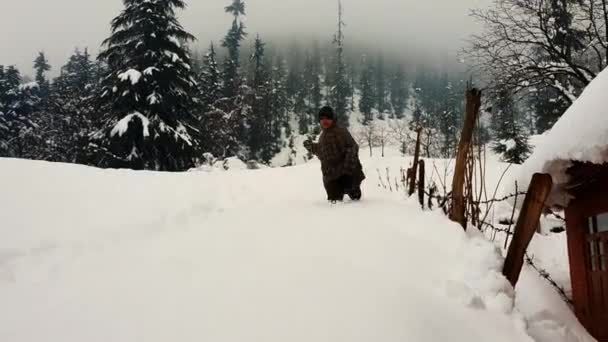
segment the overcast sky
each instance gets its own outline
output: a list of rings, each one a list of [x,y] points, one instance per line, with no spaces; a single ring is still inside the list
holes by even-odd
[[[31,64],[39,50],[45,51],[55,70],[64,63],[76,47],[88,47],[92,53],[98,51],[101,41],[109,35],[109,22],[123,9],[122,0],[0,0],[0,64],[9,65],[15,64],[26,74],[31,73]],[[450,58],[463,44],[463,40],[470,34],[479,30],[479,26],[468,15],[468,10],[473,7],[487,7],[492,0],[343,0],[345,15],[347,44],[349,39],[372,44],[382,44],[405,54],[424,51]],[[292,36],[296,34],[311,37],[330,38],[335,27],[337,6],[334,0],[247,0],[247,25],[249,34],[259,33],[263,36]],[[188,8],[180,14],[181,21],[187,30],[196,36],[202,45],[207,45],[210,40],[220,41],[232,20],[222,10],[231,0],[187,0]]]

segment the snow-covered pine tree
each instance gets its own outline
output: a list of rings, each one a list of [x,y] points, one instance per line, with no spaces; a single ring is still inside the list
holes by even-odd
[[[306,85],[306,71],[302,69],[300,53],[302,53],[299,47],[296,43],[293,43],[289,53],[291,61],[285,82],[286,93],[290,103],[290,106],[294,113],[299,117],[301,122],[306,122],[306,113],[307,105],[306,101],[309,90]],[[305,63],[304,69],[307,67]]]
[[[358,76],[357,71],[353,63],[347,66],[348,95],[348,107],[346,111],[353,112],[357,109],[357,105],[359,105],[355,103],[356,98],[355,95],[357,90]]]
[[[553,27],[551,28],[552,42],[566,60],[571,60],[573,53],[586,47],[582,42],[585,38],[585,31],[576,25],[575,20],[576,11],[575,7],[579,5],[580,0],[549,0],[543,4],[548,7],[547,10],[549,17],[549,22]],[[607,2],[603,2],[604,14],[608,15],[606,11]],[[592,6],[590,11],[594,11]],[[594,14],[591,14],[592,18]]]
[[[495,99],[492,109],[491,123],[491,127],[494,134],[494,142],[493,149],[496,153],[501,154],[504,161],[509,163],[520,164],[526,160],[530,153],[530,147],[528,143],[528,136],[526,131],[518,121],[519,117],[517,109],[510,92],[503,88],[496,92]]]
[[[271,106],[273,114],[272,115],[272,133],[275,140],[279,143],[283,133],[283,129],[285,129],[285,136],[287,137],[291,135],[291,127],[288,114],[289,104],[286,87],[286,77],[287,73],[286,68],[286,64],[283,58],[279,57],[276,62],[273,68],[271,77],[272,79],[272,93]]]
[[[362,69],[360,78],[359,83],[360,97],[359,102],[359,110],[363,115],[363,124],[367,125],[367,124],[373,120],[373,110],[375,106],[376,101],[374,91],[374,82],[373,84],[374,70],[373,65],[369,62],[366,56],[364,55],[361,62]]]
[[[334,43],[336,47],[335,64],[334,75],[331,92],[331,103],[333,106],[338,120],[343,126],[347,127],[349,126],[348,99],[350,86],[347,76],[347,71],[344,54],[344,28],[345,24],[343,20],[343,8],[341,0],[338,0],[338,29],[334,37]]]
[[[305,105],[300,95],[301,95],[304,87],[304,79],[305,75],[303,72],[303,62],[302,57],[304,54],[296,39],[290,43],[288,51],[289,60],[287,80],[286,81],[286,86],[287,94],[294,107],[295,113],[300,113]],[[299,104],[297,100],[301,100]]]
[[[178,22],[175,11],[186,6],[184,0],[123,0],[125,8],[112,22],[112,35],[103,42],[105,47],[98,58],[107,63],[108,71],[104,78],[100,104],[109,106],[110,112],[106,115],[102,126],[95,136],[99,148],[102,152],[98,160],[101,167],[121,167],[172,171],[185,170],[194,166],[194,148],[197,143],[193,138],[194,129],[192,125],[193,119],[191,113],[196,87],[189,54],[185,44],[195,39]]]
[[[229,147],[238,145],[228,122],[228,115],[225,101],[222,101],[222,76],[218,64],[216,51],[212,42],[209,49],[203,58],[201,66],[201,71],[199,75],[199,93],[200,103],[198,119],[200,123],[201,130],[200,139],[201,140],[199,156],[206,154],[210,154],[221,159],[227,157]]]
[[[33,121],[30,114],[34,111],[39,101],[37,85],[30,84],[24,85],[21,84],[22,79],[19,70],[12,66],[5,67],[0,65],[0,156],[7,157],[30,157],[31,155],[27,149],[31,144],[32,140],[37,138],[36,132],[37,126]]]
[[[459,137],[458,135],[461,125],[461,118],[464,108],[463,100],[465,91],[464,82],[460,81],[451,81],[445,73],[441,80],[441,104],[438,121],[437,120],[442,138],[442,142],[440,148],[441,156],[445,158],[451,158],[455,155]]]
[[[89,134],[93,132],[96,116],[95,97],[99,91],[99,83],[101,76],[101,66],[93,61],[86,48],[83,53],[78,48],[62,68],[59,76],[55,78],[51,86],[51,92],[48,102],[48,108],[40,115],[45,127],[44,133],[47,144],[50,160],[68,162],[89,164],[87,150],[89,139]]]
[[[191,64],[192,70],[196,75],[200,75],[202,73],[203,61],[204,57],[198,49],[194,49],[191,53]]]
[[[391,104],[393,108],[396,118],[400,119],[404,117],[405,110],[407,107],[407,103],[409,95],[409,90],[405,73],[403,66],[399,65],[396,72],[395,76],[391,80],[390,88],[391,88],[390,94]]]
[[[533,113],[535,124],[535,129],[537,133],[541,134],[552,128],[557,121],[569,107],[569,102],[565,99],[561,93],[554,89],[549,87],[540,86],[532,91],[528,98]]]
[[[221,97],[222,95],[221,72],[218,66],[217,58],[217,54],[213,43],[211,43],[208,51],[203,58],[200,68],[201,70],[199,76],[199,90],[200,88],[199,97],[200,103],[204,111],[211,109]]]
[[[419,104],[416,104],[416,105],[413,112],[411,124],[411,128],[414,132],[418,127],[420,127],[423,125],[424,121],[423,112]]]
[[[249,139],[248,144],[251,155],[249,159],[255,159],[260,160],[261,151],[264,145],[268,143],[269,129],[268,115],[270,112],[270,77],[264,54],[264,47],[265,45],[257,34],[254,44],[253,51],[251,57],[253,72],[252,70],[251,88],[254,92],[255,98],[252,105],[251,115],[249,119]]]
[[[304,83],[301,90],[301,96],[304,100],[304,109],[301,113],[297,113],[299,121],[299,130],[301,134],[308,134],[316,125],[317,116],[316,115],[321,106],[323,98],[322,90],[323,88],[321,79],[322,69],[321,54],[317,43],[313,48],[313,53],[306,56],[303,74]]]
[[[314,41],[312,50],[313,50],[310,62],[311,64],[310,68],[311,72],[305,75],[309,78],[307,83],[310,87],[309,100],[309,111],[313,116],[313,121],[316,121],[316,117],[317,111],[321,108],[323,99],[322,88],[323,90],[322,79],[323,69],[324,69],[322,61],[321,52],[318,41]]]
[[[487,145],[491,142],[492,138],[491,135],[490,130],[487,123],[480,119],[478,125],[475,126],[475,131],[474,133],[475,141],[478,145],[483,146]]]
[[[375,106],[378,112],[378,118],[383,120],[385,117],[385,113],[388,109],[387,97],[386,76],[385,69],[384,56],[380,54],[377,59],[377,63],[374,76],[375,88],[374,92],[375,98]]]
[[[273,100],[273,85],[267,61],[265,57],[265,44],[258,35],[255,40],[254,45],[254,50],[250,58],[252,63],[253,70],[252,74],[251,87],[255,95],[249,119],[249,138],[248,145],[251,159],[268,163],[277,151],[277,144],[276,133],[273,129],[273,124],[279,123],[272,108]]]
[[[38,85],[41,98],[46,98],[49,94],[49,82],[45,74],[51,70],[51,66],[48,61],[46,57],[44,52],[39,52],[38,56],[34,61],[34,68],[36,72],[35,80]]]
[[[249,118],[253,96],[252,91],[241,73],[240,49],[242,40],[246,37],[245,26],[241,19],[245,14],[245,4],[244,0],[232,0],[232,4],[224,8],[225,12],[231,14],[233,18],[232,24],[222,43],[223,47],[227,48],[228,54],[224,62],[222,77],[223,78],[222,87],[223,97],[217,107],[227,114],[230,142],[226,149],[225,155],[236,156],[247,159],[249,155],[248,148],[248,142],[249,138],[248,131]]]
[[[232,25],[222,43],[223,47],[227,48],[228,54],[224,62],[223,79],[223,93],[225,98],[233,98],[237,96],[242,82],[239,72],[240,66],[240,48],[242,40],[246,37],[245,26],[240,17],[245,15],[245,4],[244,0],[232,0],[232,4],[226,7],[225,8],[225,12],[231,14],[233,17]]]
[[[306,54],[302,76],[303,84],[299,91],[294,103],[293,110],[298,121],[298,130],[300,134],[307,134],[313,122],[312,112],[310,109],[312,86],[314,76],[310,75],[314,73],[311,54]],[[289,75],[287,78],[287,82],[289,82]],[[289,94],[289,90],[287,90],[287,94]],[[301,110],[297,109],[301,106]]]

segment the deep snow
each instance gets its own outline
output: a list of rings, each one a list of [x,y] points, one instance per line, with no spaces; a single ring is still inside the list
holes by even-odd
[[[501,251],[479,234],[464,232],[438,212],[422,212],[415,201],[377,186],[376,169],[406,167],[401,157],[363,159],[368,179],[364,185],[364,202],[330,205],[325,201],[317,162],[291,168],[221,171],[217,168],[178,174],[97,169],[79,166],[7,159],[0,159],[0,235],[0,341],[20,342],[25,341],[265,341],[533,341],[532,335],[539,341],[590,341],[571,314],[549,315],[560,304],[552,290],[539,281],[521,290],[521,299],[534,292],[534,299],[514,308],[514,291],[500,274],[502,263]],[[531,282],[541,280],[524,272]]]

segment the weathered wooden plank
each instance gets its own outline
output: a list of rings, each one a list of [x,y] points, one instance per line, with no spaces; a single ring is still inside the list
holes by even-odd
[[[533,175],[529,188],[527,193],[516,225],[514,234],[503,269],[503,274],[510,282],[514,287],[516,285],[520,275],[523,266],[525,253],[528,246],[535,233],[544,205],[553,185],[551,175],[538,173]]]
[[[464,195],[464,187],[466,166],[468,155],[472,141],[475,124],[477,120],[478,115],[481,104],[481,91],[475,88],[467,91],[466,96],[466,111],[464,124],[459,144],[452,186],[452,206],[450,212],[450,220],[457,222],[466,230],[466,219],[465,215],[466,205]]]

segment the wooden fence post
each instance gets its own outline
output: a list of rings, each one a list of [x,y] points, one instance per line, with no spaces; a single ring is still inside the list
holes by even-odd
[[[424,209],[425,182],[425,164],[424,160],[420,160],[419,165],[419,170],[418,191],[418,195],[420,204],[423,209]]]
[[[414,158],[411,175],[410,175],[408,195],[411,196],[415,192],[416,178],[420,153],[422,127],[418,127],[416,131],[417,131],[417,138],[415,147]]]
[[[514,287],[518,281],[524,261],[525,252],[530,242],[534,235],[547,198],[552,188],[553,184],[551,176],[547,174],[540,174],[538,173],[533,175],[528,191],[525,197],[521,211],[515,227],[514,233],[503,268],[503,274]]]
[[[452,204],[449,217],[452,221],[457,222],[466,230],[466,223],[465,211],[466,207],[464,195],[464,187],[466,167],[468,155],[472,141],[473,133],[475,125],[481,104],[481,91],[474,88],[466,91],[466,111],[464,124],[459,144],[454,175],[452,185]]]

